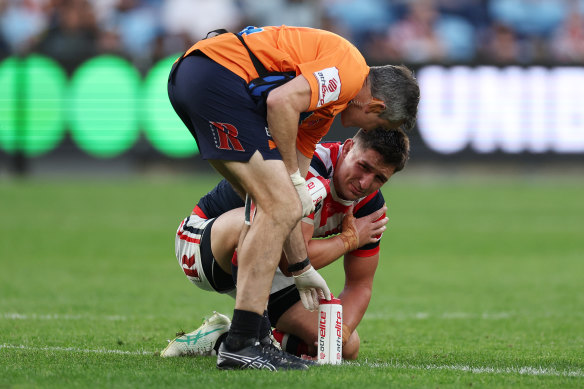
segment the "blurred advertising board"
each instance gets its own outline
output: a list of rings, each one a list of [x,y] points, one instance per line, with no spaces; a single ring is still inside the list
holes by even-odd
[[[9,155],[20,153],[28,158],[68,152],[63,143],[74,144],[77,149],[90,157],[106,159],[135,152],[137,142],[147,144],[153,154],[166,158],[189,158],[198,154],[195,142],[173,110],[167,98],[166,85],[169,70],[176,56],[157,61],[144,75],[125,59],[109,55],[92,58],[68,73],[53,59],[37,55],[31,55],[23,58],[9,57],[0,61],[0,154]],[[447,66],[429,65],[416,68],[415,72],[420,84],[422,98],[420,103],[417,129],[410,134],[417,158],[428,159],[460,155],[545,155],[549,156],[584,155],[584,67],[507,66]],[[342,140],[354,133],[354,129],[342,129],[336,120],[325,140]]]

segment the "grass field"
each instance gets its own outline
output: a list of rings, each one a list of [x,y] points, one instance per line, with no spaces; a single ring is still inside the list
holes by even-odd
[[[358,362],[312,369],[307,372],[218,372],[212,357],[163,360],[155,355],[177,331],[197,328],[204,316],[215,310],[231,315],[233,302],[227,297],[204,292],[188,283],[174,259],[174,233],[180,220],[189,213],[196,200],[217,182],[216,176],[120,179],[51,180],[0,180],[0,388],[53,387],[155,388],[170,387],[222,388],[269,387],[469,387],[584,388],[584,181],[580,178],[475,177],[429,178],[404,172],[383,189],[389,206],[390,228],[382,240],[382,257],[369,310],[358,329],[363,342]],[[341,261],[322,272],[336,295],[344,285]]]

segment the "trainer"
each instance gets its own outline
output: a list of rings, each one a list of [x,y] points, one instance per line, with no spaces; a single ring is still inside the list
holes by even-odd
[[[278,27],[249,27],[237,34],[225,33],[197,42],[173,66],[169,79],[169,96],[174,109],[195,138],[202,157],[230,182],[242,197],[249,196],[257,206],[257,214],[246,236],[238,246],[238,286],[233,318],[229,333],[218,352],[217,366],[222,369],[245,368],[260,368],[272,370],[307,368],[296,361],[275,356],[258,344],[259,328],[268,299],[272,278],[284,248],[305,308],[316,309],[319,296],[331,297],[326,283],[310,264],[299,223],[301,217],[311,213],[313,206],[304,181],[317,142],[327,133],[335,116],[340,113],[343,126],[361,127],[366,130],[378,127],[407,129],[414,126],[419,98],[419,88],[411,72],[403,66],[369,67],[357,49],[344,38],[329,32],[315,29],[282,26]]]

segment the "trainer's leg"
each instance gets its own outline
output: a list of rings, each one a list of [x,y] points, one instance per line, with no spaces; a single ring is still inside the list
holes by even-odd
[[[238,263],[237,294],[235,308],[256,313],[262,315],[268,300],[272,279],[281,254],[285,239],[301,217],[301,206],[284,164],[281,160],[264,160],[257,151],[247,163],[231,161],[211,161],[212,165],[220,171],[228,170],[227,180],[236,179],[245,192],[251,196],[257,207],[257,213],[244,241],[238,249]],[[298,249],[306,255],[306,247]]]
[[[247,163],[228,161],[210,161],[212,165],[228,171],[226,178],[236,179],[245,192],[249,194],[256,204],[257,212],[246,236],[238,250],[238,268],[236,302],[231,326],[227,336],[218,350],[217,366],[221,369],[227,369],[244,366],[242,361],[246,358],[257,358],[258,363],[276,369],[306,369],[308,364],[284,353],[275,353],[272,349],[256,345],[259,339],[264,310],[267,305],[271,284],[282,250],[284,241],[294,225],[299,221],[301,214],[301,206],[283,162],[279,160],[264,160],[257,151]]]
[[[238,248],[238,268],[236,301],[231,328],[224,344],[225,352],[243,350],[259,340],[259,333],[275,270],[280,258],[284,242],[294,225],[299,221],[301,214],[301,206],[284,164],[281,160],[264,160],[258,151],[246,162],[224,161],[210,160],[211,164],[231,182],[239,185],[243,192],[249,194],[256,204],[257,212],[244,240]],[[222,357],[218,359],[218,366],[224,367],[228,360]]]

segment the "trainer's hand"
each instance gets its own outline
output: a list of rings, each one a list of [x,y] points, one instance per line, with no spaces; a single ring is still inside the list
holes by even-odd
[[[311,311],[318,309],[319,305],[319,299],[326,298],[326,300],[331,300],[331,294],[326,282],[318,272],[311,266],[301,274],[293,276],[295,284],[299,292],[303,304],[305,308]]]
[[[303,214],[303,217],[310,215],[314,210],[314,206],[311,195],[309,193],[306,187],[306,182],[304,178],[300,174],[299,170],[298,170],[290,176],[292,182],[297,192],[301,202]]]

